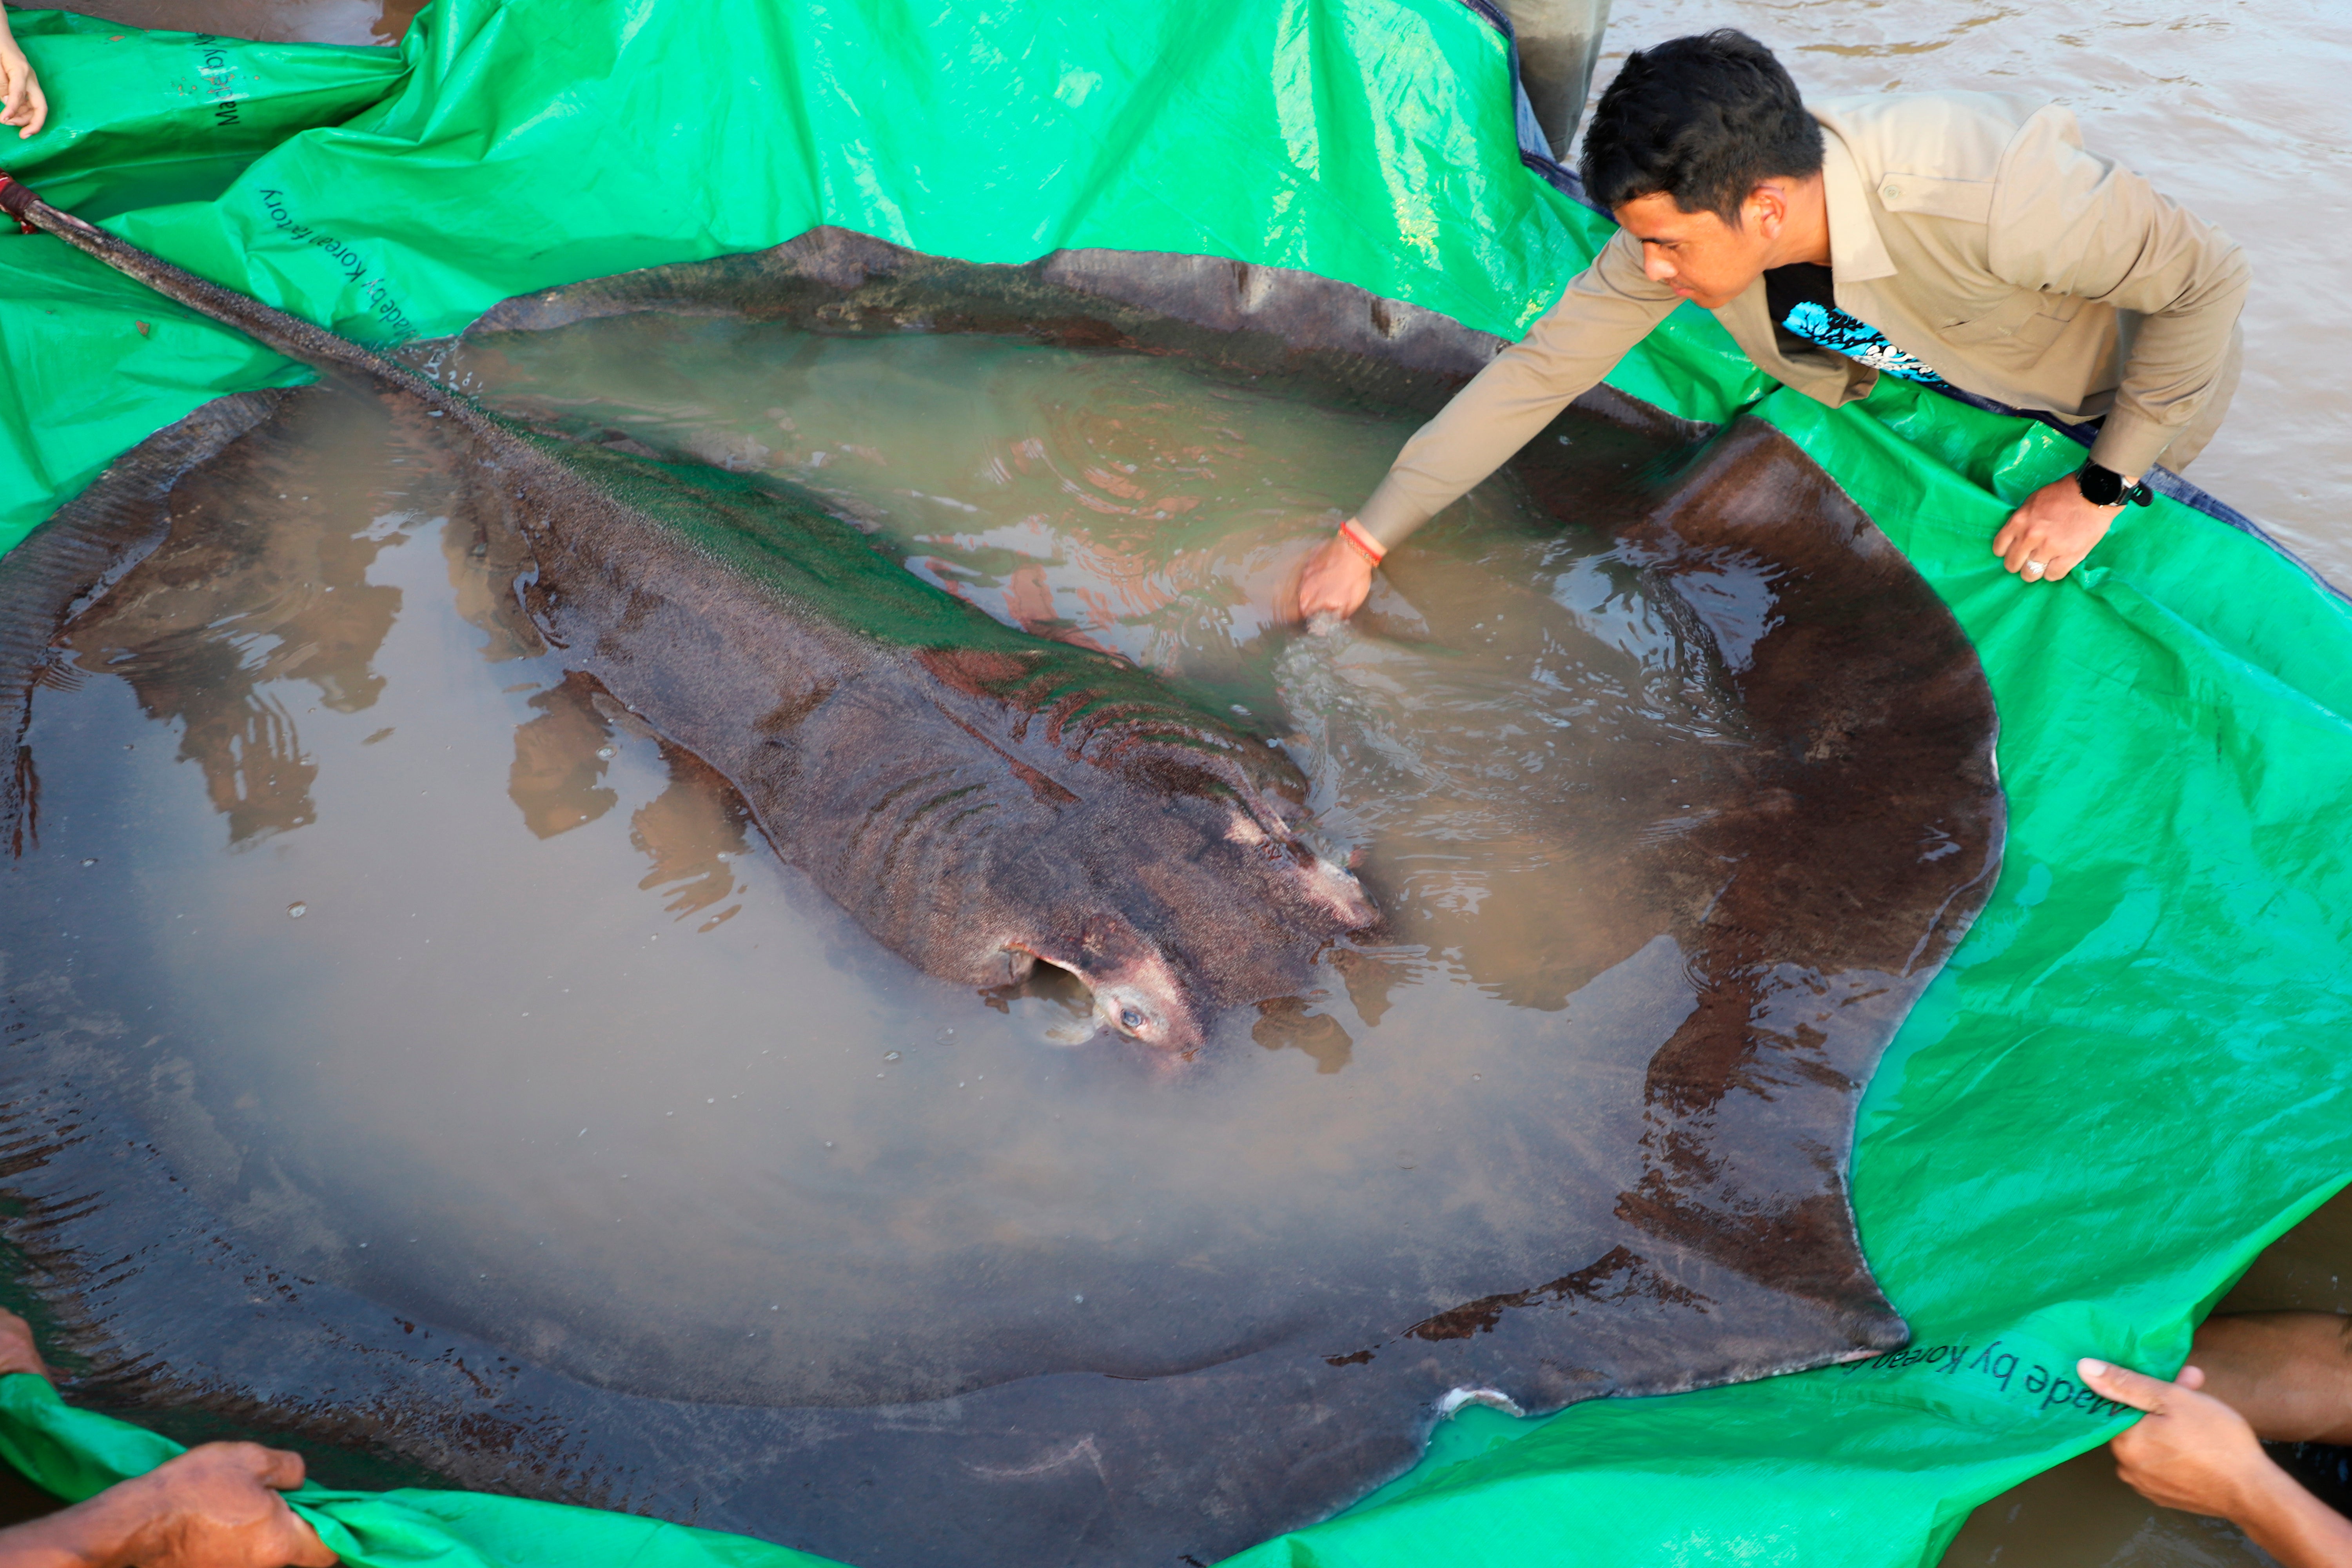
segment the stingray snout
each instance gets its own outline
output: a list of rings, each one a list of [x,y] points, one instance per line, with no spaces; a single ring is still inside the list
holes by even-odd
[[[1380,918],[1379,910],[1349,865],[1329,852],[1328,847],[1276,818],[1273,832],[1254,814],[1236,808],[1227,817],[1223,837],[1245,857],[1255,858],[1276,886],[1324,920],[1335,921],[1339,931],[1359,931],[1373,925]]]

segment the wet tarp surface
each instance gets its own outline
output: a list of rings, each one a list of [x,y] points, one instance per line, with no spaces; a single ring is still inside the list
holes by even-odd
[[[2167,500],[2130,517],[2068,583],[2029,589],[2001,573],[1986,542],[2015,500],[2081,460],[2063,436],[1898,384],[1836,415],[1760,381],[1707,319],[1685,311],[1619,370],[1617,385],[1683,416],[1717,421],[1748,405],[1817,459],[1908,555],[1974,637],[1999,704],[2011,833],[2002,879],[1975,931],[1914,1012],[1870,1090],[1854,1160],[1856,1213],[1875,1274],[1916,1332],[1913,1348],[1870,1363],[1700,1394],[1585,1405],[1505,1446],[1465,1424],[1446,1454],[1367,1507],[1248,1555],[1299,1563],[1769,1560],[1905,1563],[1931,1560],[1973,1503],[2115,1431],[2067,1373],[2081,1353],[2164,1370],[2179,1363],[2194,1318],[2263,1244],[2340,1184],[2352,892],[2345,826],[2352,773],[2352,616],[2262,540]],[[95,212],[151,249],[372,341],[453,331],[500,297],[638,266],[759,248],[829,222],[937,254],[1009,262],[1077,245],[1213,255],[1318,272],[1508,335],[1546,305],[1606,228],[1521,167],[1510,134],[1507,46],[1477,14],[1438,0],[1062,16],[1021,8],[436,6],[401,54],[235,45],[36,16],[24,31],[63,119],[8,166]],[[298,379],[285,364],[40,239],[0,242],[7,525],[19,535],[125,447],[219,392]],[[515,1500],[398,1492],[314,1500],[349,1561],[791,1561],[777,1548]],[[156,1459],[160,1439],[57,1405],[19,1378],[6,1387],[13,1458],[56,1490],[77,1496]],[[253,138],[194,159],[230,99]],[[226,166],[306,123],[228,183]]]

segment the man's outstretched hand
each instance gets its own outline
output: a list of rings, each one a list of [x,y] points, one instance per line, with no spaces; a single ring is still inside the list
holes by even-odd
[[[2200,1392],[2205,1377],[2197,1366],[2185,1367],[2177,1382],[2168,1382],[2086,1358],[2077,1364],[2084,1382],[2104,1396],[2147,1413],[2111,1443],[2122,1480],[2157,1505],[2229,1519],[2287,1568],[2352,1568],[2352,1522],[2320,1502],[2268,1458],[2246,1420],[2226,1404]]]
[[[1343,537],[1336,533],[1306,560],[1298,581],[1297,607],[1299,620],[1311,622],[1318,615],[1331,615],[1342,619],[1353,615],[1368,598],[1371,584],[1372,564]]]
[[[2083,497],[2076,479],[2071,475],[2038,489],[2010,518],[1992,542],[1993,552],[2003,557],[2005,568],[2030,582],[2062,580],[2103,539],[2121,509],[2097,507]]]

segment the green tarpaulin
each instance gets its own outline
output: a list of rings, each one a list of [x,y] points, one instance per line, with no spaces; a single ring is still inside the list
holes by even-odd
[[[1836,414],[1762,381],[1706,316],[1685,310],[1612,378],[1633,395],[1704,420],[1750,404],[1809,450],[1906,552],[1975,637],[2000,705],[2011,834],[2000,884],[1978,925],[1906,1025],[1868,1093],[1854,1163],[1856,1210],[1876,1275],[1917,1332],[1914,1348],[1871,1363],[1699,1394],[1583,1405],[1543,1424],[1465,1415],[1417,1472],[1338,1520],[1245,1553],[1249,1564],[1806,1562],[1855,1568],[1932,1562],[1974,1504],[2109,1435],[2070,1375],[2083,1353],[2167,1372],[2180,1363],[2193,1321],[2261,1247],[2340,1184],[2352,1016],[2352,613],[2259,539],[2168,500],[2127,514],[2089,564],[2061,584],[2030,587],[2001,572],[1987,543],[2011,504],[2080,459],[2056,433],[1895,382]],[[1283,0],[1182,6],[1120,0],[1064,10],[1028,1],[440,0],[393,51],[237,43],[23,12],[19,29],[59,111],[53,130],[0,153],[34,187],[197,271],[370,342],[448,333],[504,296],[650,264],[762,248],[826,222],[966,260],[1015,262],[1075,245],[1211,254],[1323,273],[1508,335],[1555,298],[1607,226],[1522,167],[1513,142],[1507,44],[1461,0]],[[219,392],[300,380],[294,367],[40,237],[0,237],[0,543],[13,542],[120,451]],[[457,1493],[311,1493],[300,1500],[352,1563],[792,1563],[780,1548],[608,1514]],[[75,1497],[156,1462],[172,1446],[12,1378],[0,1384],[0,1451],[47,1488]]]

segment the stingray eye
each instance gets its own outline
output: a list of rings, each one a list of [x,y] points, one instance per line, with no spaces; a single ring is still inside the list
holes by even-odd
[[[1121,1025],[1130,1030],[1139,1029],[1145,1022],[1143,1014],[1138,1009],[1130,1005],[1122,1005],[1119,1016]]]

